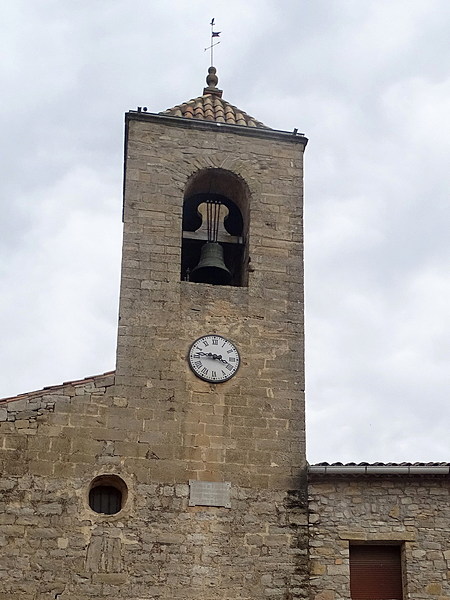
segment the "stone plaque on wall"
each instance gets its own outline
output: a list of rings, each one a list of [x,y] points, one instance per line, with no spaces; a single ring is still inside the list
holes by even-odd
[[[231,508],[230,494],[231,484],[230,482],[210,482],[193,480],[189,480],[190,491],[189,500],[189,506],[213,506]]]

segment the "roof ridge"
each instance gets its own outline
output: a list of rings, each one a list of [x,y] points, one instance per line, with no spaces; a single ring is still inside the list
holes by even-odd
[[[385,462],[378,461],[374,462],[350,462],[344,463],[339,461],[330,463],[325,461],[309,464],[310,467],[402,467],[425,466],[450,466],[450,462],[442,461],[419,461]]]

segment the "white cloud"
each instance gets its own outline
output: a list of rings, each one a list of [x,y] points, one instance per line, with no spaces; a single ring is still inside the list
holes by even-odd
[[[140,104],[156,112],[202,93],[208,64],[209,22],[213,15],[222,34],[216,53],[220,84],[225,98],[275,128],[304,131],[310,139],[306,152],[307,389],[309,460],[449,460],[446,424],[449,418],[447,369],[450,338],[448,256],[448,170],[450,74],[446,60],[450,6],[445,0],[340,0],[218,2],[136,1],[132,6],[119,0],[69,3],[18,0],[0,6],[2,24],[0,74],[4,83],[0,104],[2,165],[0,259],[0,320],[3,334],[1,395],[16,393],[114,368],[120,235],[123,112]]]

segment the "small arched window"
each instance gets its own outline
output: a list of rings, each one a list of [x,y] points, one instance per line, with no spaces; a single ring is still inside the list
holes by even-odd
[[[188,184],[184,198],[183,209],[181,280],[218,285],[247,286],[247,272],[248,256],[247,247],[248,225],[248,191],[243,181],[233,173],[220,169],[206,169],[196,174]]]
[[[127,488],[125,483],[120,477],[113,475],[102,475],[95,478],[91,483],[89,491],[89,505],[92,510],[97,513],[109,515],[118,513],[123,507],[125,503],[127,494]]]

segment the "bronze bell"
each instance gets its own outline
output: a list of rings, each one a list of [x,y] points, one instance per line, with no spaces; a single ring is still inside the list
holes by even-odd
[[[230,283],[231,277],[231,273],[225,264],[223,247],[217,242],[206,242],[201,249],[201,253],[199,262],[196,267],[192,270],[190,277],[191,281],[199,283],[207,283],[217,285],[226,285]]]

